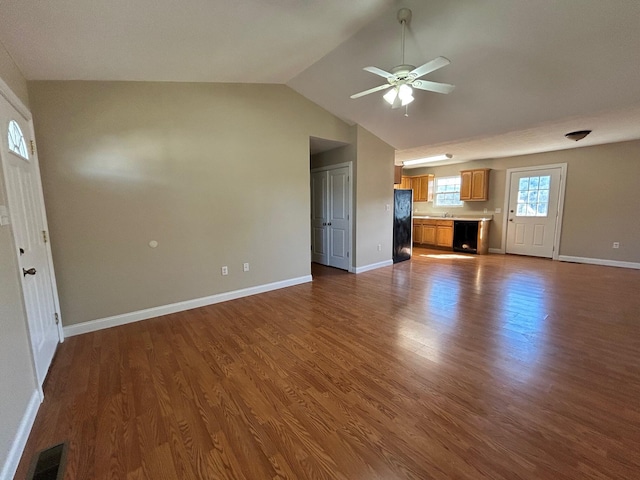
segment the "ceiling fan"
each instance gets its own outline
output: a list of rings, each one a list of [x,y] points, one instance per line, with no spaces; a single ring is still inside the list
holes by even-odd
[[[397,18],[402,26],[402,64],[392,68],[391,73],[374,66],[365,67],[364,70],[387,79],[388,83],[351,95],[352,100],[379,91],[391,88],[383,97],[394,109],[399,107],[406,106],[414,100],[413,93],[413,88],[445,94],[450,93],[455,87],[454,85],[418,79],[451,63],[447,58],[440,56],[418,67],[411,65],[405,64],[405,33],[406,25],[410,22],[412,14],[411,9],[403,8],[398,11]]]

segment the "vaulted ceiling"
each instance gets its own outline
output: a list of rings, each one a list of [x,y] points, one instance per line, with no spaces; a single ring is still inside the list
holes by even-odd
[[[452,153],[457,161],[568,148],[640,138],[640,2],[629,0],[403,0],[182,0],[152,0],[92,2],[81,0],[2,0],[0,20],[0,39],[28,80],[130,80],[210,82],[283,83],[348,122],[357,123],[398,149],[396,162],[438,153]],[[450,95],[418,91],[405,116],[404,109],[392,110],[382,99],[382,92],[351,101],[349,95],[384,83],[384,79],[361,70],[370,64],[388,70],[401,63],[400,27],[395,14],[400,7],[409,7],[414,14],[406,36],[406,62],[417,66],[442,54],[452,63],[425,78],[457,85]],[[562,134],[577,129],[593,129],[592,135],[577,143],[566,140]]]

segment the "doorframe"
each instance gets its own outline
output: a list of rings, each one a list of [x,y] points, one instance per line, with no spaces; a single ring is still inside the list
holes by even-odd
[[[511,168],[506,170],[505,196],[504,200],[502,236],[500,253],[506,254],[508,219],[508,213],[512,175],[519,172],[528,171],[543,170],[557,168],[561,168],[561,175],[558,196],[558,210],[556,218],[552,260],[558,260],[560,255],[559,250],[564,206],[567,172],[567,163],[556,163],[558,164],[539,165]]]
[[[348,272],[353,273],[354,271],[354,256],[353,219],[353,162],[349,161],[310,169],[309,185],[311,189],[311,175],[315,173],[348,167],[348,195],[349,203],[348,207],[349,239],[349,265]],[[311,232],[311,214],[309,217],[309,232]],[[311,263],[311,254],[310,252],[309,262]],[[310,203],[310,212],[313,207]]]
[[[54,307],[59,319],[57,326],[58,336],[60,344],[64,342],[64,335],[60,305],[57,284],[53,262],[49,228],[46,213],[39,160],[37,152],[37,144],[35,141],[35,133],[32,114],[29,109],[0,77],[0,93],[9,103],[28,122],[30,139],[34,141],[34,148],[36,152],[31,159],[37,171],[37,187],[41,193],[39,197],[42,218],[41,219],[43,227],[46,231],[49,237],[46,243],[47,257]],[[6,183],[7,175],[7,167],[5,159],[1,157],[0,161],[3,176]],[[12,227],[12,239],[14,246],[14,251],[17,252],[18,248],[16,243],[14,230]],[[22,282],[20,284],[24,303],[24,294],[22,291]],[[0,134],[5,135],[1,131]]]

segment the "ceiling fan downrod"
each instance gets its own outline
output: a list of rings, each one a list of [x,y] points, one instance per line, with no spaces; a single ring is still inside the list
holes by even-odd
[[[410,21],[412,16],[411,10],[407,8],[402,8],[398,11],[397,18],[400,23],[402,27],[401,40],[402,60],[402,64],[406,63],[405,62],[405,31],[406,27]]]

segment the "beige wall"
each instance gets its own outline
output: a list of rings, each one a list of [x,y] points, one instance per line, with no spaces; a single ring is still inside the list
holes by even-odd
[[[491,168],[490,199],[486,202],[468,202],[460,209],[448,208],[449,212],[469,214],[482,214],[485,207],[495,217],[491,225],[490,248],[502,248],[503,213],[495,215],[495,208],[504,208],[506,170],[510,168],[561,163],[567,163],[568,170],[560,251],[561,255],[630,262],[640,262],[640,223],[638,219],[640,204],[637,181],[640,176],[640,141],[633,141],[523,156],[477,161],[440,167],[413,169],[405,169],[404,174],[413,175],[424,173],[433,173],[437,176],[457,175],[464,168]],[[417,211],[431,213],[442,213],[448,209],[433,208],[431,203],[421,202],[414,205]],[[611,249],[614,241],[620,242],[620,249]]]
[[[2,330],[0,338],[0,471],[5,462],[30,398],[36,389],[36,383],[27,328],[26,316],[24,311],[16,252],[12,236],[11,226],[0,226],[0,323]],[[0,78],[13,86],[23,85],[26,92],[26,81],[20,77],[16,66],[7,64],[10,59],[0,46]],[[4,178],[0,168],[0,205],[7,205]]]
[[[355,239],[356,245],[356,268],[391,260],[392,256],[393,202],[393,183],[395,150],[387,144],[362,127],[357,126],[357,149],[355,201],[356,207]],[[385,210],[388,204],[390,210]],[[382,247],[378,252],[378,245]]]
[[[309,136],[349,142],[350,127],[287,87],[279,85],[254,85],[112,82],[30,82],[29,89],[37,137],[64,325],[68,325],[292,278],[310,275],[309,184]],[[220,267],[229,266],[229,276],[221,276]],[[250,262],[250,272],[242,273],[242,263]],[[153,249],[148,245],[153,239],[160,245]]]

